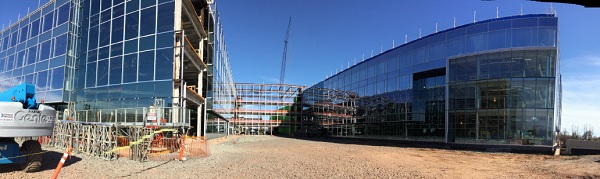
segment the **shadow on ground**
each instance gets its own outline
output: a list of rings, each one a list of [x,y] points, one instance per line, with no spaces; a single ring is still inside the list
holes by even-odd
[[[159,164],[155,166],[149,167],[140,171],[132,173],[131,173],[127,175],[119,176],[122,178],[128,178],[134,175],[140,174],[144,172],[152,169],[157,168],[166,164],[174,160],[170,160],[168,161],[167,161],[163,163]]]
[[[61,153],[53,151],[45,151],[47,152],[43,154],[42,165],[40,171],[53,170],[56,168],[59,162],[63,155],[63,153]],[[18,171],[19,173],[21,169],[18,164],[13,164],[9,165],[2,165],[0,168],[0,173],[5,173]],[[75,156],[71,156],[69,157],[68,157],[63,166],[63,168],[69,167],[69,166],[82,160],[81,158]]]

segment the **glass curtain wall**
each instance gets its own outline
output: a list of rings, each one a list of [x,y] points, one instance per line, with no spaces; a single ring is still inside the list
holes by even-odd
[[[232,71],[226,46],[220,18],[215,6],[211,6],[208,20],[209,28],[213,36],[209,37],[212,43],[208,48],[213,48],[211,53],[207,53],[207,56],[209,69],[207,73],[210,78],[206,81],[207,93],[207,109],[215,112],[221,115],[224,119],[214,115],[208,115],[207,124],[207,133],[225,133],[227,126],[226,120],[230,120],[235,117],[233,110],[235,107],[234,101],[235,103],[237,92],[234,84]]]
[[[293,132],[310,136],[311,135],[319,135],[323,134],[345,136],[351,135],[357,133],[361,134],[365,132],[365,127],[349,125],[355,123],[357,119],[356,115],[357,113],[356,102],[357,94],[349,91],[336,90],[314,87],[303,91],[301,97],[302,105],[296,107],[298,108],[302,107],[299,118],[301,118],[301,126],[300,130],[297,129],[289,132]]]
[[[76,110],[105,109],[148,107],[154,104],[154,98],[163,99],[166,106],[171,106],[173,93],[174,24],[174,1],[170,0],[147,1],[143,0],[82,0],[83,4],[81,50],[77,85],[78,93]]]
[[[71,9],[73,5],[70,1],[64,0],[58,0],[56,1],[51,1],[4,29],[0,33],[0,80],[0,91],[7,89],[22,83],[34,84],[36,88],[36,99],[39,101],[43,100],[47,103],[53,104],[65,103],[63,97],[65,82],[67,54],[69,50],[69,43],[74,37],[69,31],[69,19],[72,18]]]
[[[554,122],[554,110],[555,78],[556,50],[535,50],[520,50],[491,53],[457,58],[449,60],[449,117],[449,140],[461,143],[514,144],[537,144],[552,145]]]
[[[321,122],[336,121],[337,117],[329,116],[316,117],[312,108],[318,100],[333,105],[323,91],[343,91],[357,95],[351,108],[357,112],[352,115],[354,121],[340,125],[351,130],[344,132],[328,131],[328,135],[362,137],[444,141],[448,138],[456,139],[447,142],[466,142],[472,139],[458,140],[454,135],[477,140],[479,135],[488,138],[518,135],[520,139],[530,136],[531,140],[521,142],[547,145],[552,139],[555,122],[551,117],[555,117],[553,100],[557,97],[554,88],[556,82],[557,64],[556,55],[558,46],[557,35],[557,18],[552,14],[534,14],[499,18],[481,21],[434,33],[386,51],[343,70],[305,90],[304,95],[303,119]],[[516,116],[531,116],[522,124],[511,124],[498,117],[499,113]],[[449,134],[445,133],[447,122],[460,119],[460,130]],[[499,127],[506,124],[512,126],[535,126],[535,130],[528,127],[509,133]],[[506,92],[501,89],[507,86],[517,89],[533,91],[537,95],[531,95],[513,89],[509,92],[522,94],[501,94]],[[446,113],[458,106],[463,111],[461,114],[446,118]],[[527,107],[504,107],[509,101],[511,105],[526,105],[545,106],[532,110]],[[447,95],[452,96],[452,109],[446,108]],[[523,66],[522,70],[505,70],[511,66]],[[514,99],[499,99],[507,95],[514,95]],[[481,108],[485,109],[485,113],[473,111]],[[549,57],[544,61],[538,61],[541,56]],[[452,85],[449,95],[447,91],[448,83]],[[536,53],[522,50],[531,49]],[[544,87],[553,89],[548,91]]]
[[[213,108],[223,111],[221,115],[226,118],[230,118],[233,116],[232,110],[234,107],[234,102],[236,95],[236,88],[234,84],[233,77],[225,43],[225,41],[218,13],[214,13],[216,21],[215,26],[215,39],[214,43],[215,47],[215,56],[213,66],[213,77],[214,83],[213,98]]]

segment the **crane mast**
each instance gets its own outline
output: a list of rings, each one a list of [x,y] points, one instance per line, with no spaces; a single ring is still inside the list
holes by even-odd
[[[291,16],[289,19],[288,26],[284,42],[284,47],[282,61],[280,79],[280,85],[284,83],[287,59],[287,51],[288,41],[290,33],[291,20]]]

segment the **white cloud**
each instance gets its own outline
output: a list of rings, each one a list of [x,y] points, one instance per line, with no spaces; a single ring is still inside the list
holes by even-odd
[[[600,56],[588,56],[583,59],[587,59],[582,61],[586,62],[590,62],[588,63],[599,67],[600,67]]]
[[[597,66],[595,67],[600,67],[600,55],[582,55],[584,56],[580,56],[572,58],[566,58],[561,60],[561,65],[562,63],[563,70],[573,68],[590,67],[590,65]]]
[[[587,55],[581,57],[565,59],[563,61],[562,76],[563,74],[563,99],[562,128],[569,130],[573,124],[581,127],[586,124],[589,124],[593,126],[595,130],[595,135],[600,135],[600,56]]]

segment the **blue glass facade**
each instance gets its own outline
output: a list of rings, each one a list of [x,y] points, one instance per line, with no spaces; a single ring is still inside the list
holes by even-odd
[[[550,14],[535,14],[492,19],[465,25],[432,34],[387,51],[351,67],[305,90],[303,94],[304,102],[307,108],[302,120],[321,121],[325,129],[332,135],[346,136],[440,141],[444,142],[498,144],[535,144],[552,145],[554,130],[557,126],[559,103],[556,103],[559,71],[557,17]],[[335,117],[317,114],[321,112],[331,112],[342,115]],[[331,95],[333,91],[343,91],[350,95]]]
[[[173,103],[169,100],[173,97],[173,69],[175,37],[174,28],[174,20],[175,3],[173,0],[149,1],[131,0],[133,1],[105,0],[100,1],[92,0],[84,0],[82,14],[82,44],[79,64],[78,85],[77,109],[105,109],[145,107],[153,104],[155,98],[164,99],[166,104]]]
[[[204,134],[206,127],[207,111],[212,111],[213,116],[221,116],[213,112],[213,108],[233,108],[231,102],[235,94],[231,71],[220,26],[214,16],[215,12],[208,1],[166,0],[52,0],[0,32],[0,78],[0,91],[24,82],[35,84],[37,91],[37,100],[43,100],[60,111],[58,118],[89,122],[114,122],[145,126],[150,112],[156,125],[172,125],[182,126],[197,125],[197,134]]]
[[[70,58],[68,52],[71,40],[76,37],[69,30],[71,25],[69,20],[72,16],[71,8],[75,5],[66,0],[58,0],[47,4],[11,25],[0,33],[0,80],[0,92],[17,84],[24,82],[36,85],[36,96],[38,100],[43,100],[47,102],[64,102],[68,96],[65,93],[65,82],[66,72],[71,68],[66,66]]]

